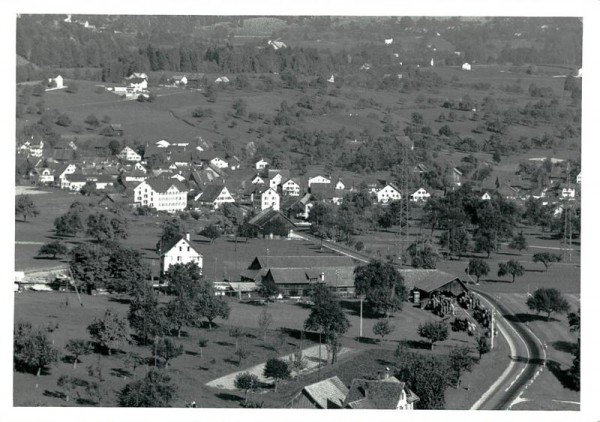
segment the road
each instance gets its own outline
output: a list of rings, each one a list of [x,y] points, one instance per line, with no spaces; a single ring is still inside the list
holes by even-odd
[[[524,323],[513,321],[514,313],[491,295],[478,291],[474,291],[488,307],[495,309],[497,329],[508,342],[511,356],[509,365],[503,373],[470,409],[473,410],[508,410],[518,398],[522,391],[543,367],[546,357],[546,349],[541,341]]]

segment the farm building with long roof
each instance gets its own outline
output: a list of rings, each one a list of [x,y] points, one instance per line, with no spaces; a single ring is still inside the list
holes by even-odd
[[[403,269],[398,271],[403,277],[406,288],[410,291],[419,291],[421,297],[429,297],[435,292],[457,296],[464,292],[468,292],[468,289],[462,281],[457,276],[435,269]]]

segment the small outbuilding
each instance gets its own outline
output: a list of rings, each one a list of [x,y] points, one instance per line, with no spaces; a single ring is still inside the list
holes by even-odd
[[[468,63],[464,63],[462,66],[462,70],[469,71],[471,70],[471,65]]]
[[[440,293],[447,296],[456,296],[469,291],[465,284],[457,276],[435,269],[403,269],[398,271],[403,276],[405,285],[410,292],[411,290],[413,297],[417,291],[420,298],[426,298],[430,297],[435,293]]]

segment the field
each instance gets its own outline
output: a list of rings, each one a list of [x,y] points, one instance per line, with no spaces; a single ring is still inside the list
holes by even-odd
[[[184,346],[185,353],[171,362],[169,371],[181,394],[174,406],[183,406],[193,400],[201,407],[236,407],[244,393],[207,387],[206,383],[220,377],[258,364],[273,356],[285,355],[298,347],[305,348],[316,344],[318,336],[310,335],[300,340],[298,336],[309,310],[294,303],[272,303],[266,309],[275,317],[265,344],[258,326],[257,315],[260,307],[231,301],[232,312],[228,321],[217,320],[218,327],[211,330],[204,328],[187,328],[181,338],[174,340]],[[389,365],[399,340],[424,353],[446,354],[453,345],[470,343],[475,341],[464,333],[451,333],[449,340],[437,345],[433,352],[417,336],[415,328],[419,323],[438,318],[427,312],[408,305],[391,319],[397,329],[377,346],[355,341],[354,337],[358,334],[358,316],[355,310],[356,305],[345,304],[351,328],[342,342],[343,346],[356,351],[341,356],[338,364],[306,372],[299,381],[284,382],[276,394],[268,388],[259,393],[266,406],[281,406],[306,385],[330,373],[336,373],[344,380],[371,374]],[[110,356],[97,354],[82,357],[76,369],[66,356],[54,367],[40,377],[16,372],[14,376],[14,405],[19,406],[44,405],[56,406],[75,405],[94,405],[95,401],[81,389],[75,398],[67,403],[62,391],[56,384],[59,375],[67,374],[89,382],[95,381],[87,372],[88,365],[100,365],[103,380],[95,379],[101,386],[102,397],[99,403],[104,406],[116,405],[116,392],[133,379],[132,368],[125,366],[123,353],[119,352]],[[49,334],[55,345],[61,350],[69,339],[89,338],[85,328],[95,317],[101,317],[107,306],[124,315],[127,311],[127,298],[107,296],[82,296],[83,307],[79,305],[77,296],[71,293],[37,293],[27,292],[15,295],[15,321],[24,320],[31,321],[34,326],[48,326],[56,328]],[[482,364],[475,367],[472,373],[465,374],[463,385],[469,385],[472,391],[485,391],[491,382],[490,374],[500,374],[507,362],[507,348],[502,340],[497,349],[483,359]],[[227,331],[231,326],[243,327],[246,336],[242,340],[250,355],[240,364],[234,354],[235,346]],[[448,388],[448,401],[454,409],[471,404],[478,398],[465,390]],[[123,346],[123,352],[133,351],[148,357],[148,366],[152,363],[150,347],[131,345]],[[289,334],[280,345],[273,330],[284,326]],[[370,337],[374,319],[364,318],[364,335]],[[201,353],[196,341],[201,337],[209,339],[208,346]],[[147,367],[140,367],[135,372],[137,379],[146,371]]]

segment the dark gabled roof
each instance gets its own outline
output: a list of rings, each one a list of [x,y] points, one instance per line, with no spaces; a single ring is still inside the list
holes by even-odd
[[[188,81],[197,81],[202,80],[205,76],[205,74],[203,73],[194,73],[192,74],[191,74],[187,77]]]
[[[135,78],[129,78],[128,81],[131,84],[138,84],[143,82],[147,80],[146,79],[137,77],[133,77]]]
[[[327,285],[333,287],[347,287],[354,286],[354,266],[329,266],[323,267],[312,265],[302,268],[276,268],[270,267],[266,277],[270,274],[274,283],[279,285],[290,284],[309,284],[321,281],[321,276],[323,282]]]
[[[319,195],[326,199],[331,199],[337,197],[344,197],[345,192],[342,190],[335,189],[335,184],[331,183],[312,183],[310,187],[310,191],[312,195]]]
[[[394,377],[387,378],[389,379],[379,380],[353,379],[347,396],[344,402],[344,407],[348,407],[356,409],[396,409],[406,385]]]
[[[287,169],[270,169],[269,167],[267,174],[268,179],[271,179],[277,175],[277,174],[281,174],[283,180],[287,179],[290,175],[290,171]]]
[[[272,219],[280,218],[284,220],[288,223],[293,227],[296,227],[292,221],[279,211],[274,210],[271,208],[262,211],[255,216],[250,219],[248,223],[260,228],[264,227],[268,222],[274,220]]]
[[[171,186],[175,186],[180,192],[187,192],[188,190],[182,183],[175,179],[170,179],[155,178],[151,179],[147,179],[146,182],[154,191],[162,193],[166,192]]]
[[[263,268],[303,268],[320,267],[324,268],[329,267],[350,267],[354,268],[354,264],[351,258],[346,256],[328,255],[318,255],[313,256],[256,256],[250,267],[254,269]]]
[[[340,408],[343,406],[344,400],[349,390],[337,376],[332,377],[316,383],[305,386],[303,390],[303,393],[310,397],[315,402],[319,408],[326,409],[331,407],[331,403],[335,407]]]
[[[70,182],[85,182],[88,180],[88,176],[84,175],[80,173],[72,173],[74,174],[69,174],[65,175],[65,178]]]
[[[404,279],[404,283],[408,290],[414,288],[428,292],[431,292],[451,282],[456,280],[463,284],[458,277],[448,273],[435,269],[403,269],[398,270]]]
[[[186,239],[185,235],[174,238],[170,242],[162,244],[161,247],[161,256],[165,254],[171,250],[178,242],[182,240],[186,243],[197,253],[201,256],[203,255],[195,248],[195,247],[191,242]],[[160,240],[159,243],[160,245]]]
[[[223,184],[209,184],[202,187],[202,191],[198,197],[198,201],[205,202],[210,202],[210,203],[214,202],[221,193],[225,187]]]

